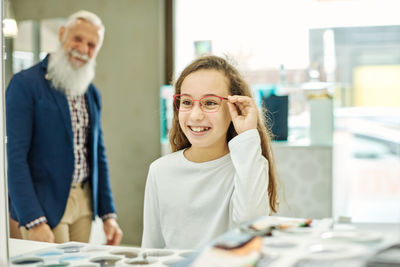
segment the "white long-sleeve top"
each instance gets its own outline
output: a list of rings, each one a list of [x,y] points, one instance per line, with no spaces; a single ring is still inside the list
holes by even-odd
[[[244,222],[269,213],[268,188],[268,162],[261,152],[260,138],[257,129],[251,129],[233,138],[228,144],[230,153],[218,159],[201,163],[194,163],[185,158],[182,150],[167,155],[153,162],[150,166],[146,185],[144,205],[144,228],[142,242],[142,247],[153,248],[195,249],[209,242],[216,237]]]

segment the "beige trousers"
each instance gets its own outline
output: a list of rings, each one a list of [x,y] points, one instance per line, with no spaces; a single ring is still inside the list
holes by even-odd
[[[92,211],[92,206],[91,189],[87,181],[82,188],[81,184],[72,184],[65,211],[58,225],[52,230],[55,237],[55,243],[62,243],[72,241],[83,242],[87,242],[89,241],[92,223],[93,212]],[[21,232],[24,239],[28,239],[28,231],[24,227],[20,227]]]

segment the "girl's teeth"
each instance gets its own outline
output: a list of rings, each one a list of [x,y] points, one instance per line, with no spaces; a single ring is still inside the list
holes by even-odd
[[[192,131],[196,132],[200,132],[205,130],[207,128],[199,127],[192,127],[192,129],[191,127]]]

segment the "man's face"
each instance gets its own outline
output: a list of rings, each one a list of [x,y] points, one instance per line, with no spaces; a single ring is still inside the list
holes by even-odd
[[[74,68],[78,68],[86,64],[90,59],[94,58],[97,54],[100,37],[99,36],[99,28],[91,23],[81,19],[79,19],[67,28],[61,26],[59,38],[63,48],[67,55],[69,61]]]

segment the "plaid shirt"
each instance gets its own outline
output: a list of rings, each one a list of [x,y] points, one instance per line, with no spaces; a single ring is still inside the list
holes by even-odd
[[[78,96],[67,96],[69,107],[71,120],[73,133],[74,151],[74,164],[73,183],[82,183],[86,181],[89,175],[88,156],[87,141],[89,125],[89,117],[87,103],[84,95]],[[42,223],[47,223],[47,220],[45,216],[42,216],[24,226],[28,229],[36,226]],[[110,213],[104,215],[101,217],[103,221],[110,218],[117,218],[116,213]]]
[[[67,96],[71,118],[73,134],[74,148],[74,157],[75,159],[74,164],[73,183],[80,183],[85,182],[89,174],[88,157],[87,140],[89,125],[89,116],[85,96],[81,95],[82,96]]]

